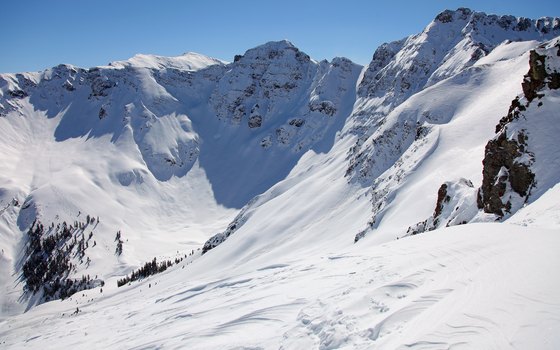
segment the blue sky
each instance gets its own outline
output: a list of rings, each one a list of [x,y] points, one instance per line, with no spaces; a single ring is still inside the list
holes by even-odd
[[[368,63],[376,47],[383,42],[395,40],[419,32],[443,9],[465,7],[489,13],[506,14],[535,18],[545,16],[560,16],[560,1],[542,0],[536,1],[477,1],[432,0],[416,1],[330,1],[293,0],[273,1],[259,0],[215,1],[160,0],[156,1],[100,0],[18,0],[0,2],[0,15],[3,31],[1,38],[0,72],[36,71],[62,63],[68,63],[86,68],[128,58],[137,53],[146,53],[173,56],[192,51],[229,61],[237,54],[241,54],[248,49],[272,40],[288,39],[315,59],[331,59],[336,56],[344,56],[362,64]]]

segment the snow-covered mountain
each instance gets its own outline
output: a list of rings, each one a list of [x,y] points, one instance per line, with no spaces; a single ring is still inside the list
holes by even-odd
[[[42,72],[0,75],[0,243],[0,344],[15,348],[84,345],[109,347],[280,348],[439,348],[465,344],[469,347],[555,348],[559,345],[560,281],[553,272],[560,264],[553,248],[560,242],[558,131],[560,59],[560,18],[532,19],[490,15],[462,8],[441,13],[419,34],[379,46],[367,68],[343,58],[317,62],[288,41],[269,42],[235,57],[231,64],[191,52],[177,57],[142,55],[88,70],[64,64]],[[513,267],[510,262],[523,259],[528,263]]]
[[[509,59],[525,51],[537,42],[551,39],[559,35],[560,26],[558,19],[544,18],[535,21],[524,18],[489,15],[462,8],[455,11],[444,11],[421,33],[393,43],[382,45],[376,52],[359,85],[358,92],[359,97],[353,113],[354,125],[351,130],[359,135],[353,148],[347,174],[351,179],[368,185],[374,181],[372,199],[374,210],[370,224],[371,228],[377,227],[386,207],[403,183],[403,179],[428,157],[434,158],[431,153],[440,140],[443,129],[453,128],[454,120],[465,109],[467,119],[478,108],[497,115],[504,114],[504,105],[512,98],[497,94],[504,92],[514,97],[520,87],[517,82],[521,77],[506,71],[498,71],[499,67],[506,67],[498,61]],[[492,127],[486,131],[478,129],[475,136],[492,135]],[[518,89],[506,91],[497,87],[507,81],[509,88]],[[492,73],[501,74],[501,78],[487,79]],[[491,96],[477,93],[487,88]],[[477,105],[466,111],[468,101]],[[490,137],[482,137],[474,142],[485,142]],[[479,175],[465,173],[469,178],[476,179]],[[484,78],[493,86],[479,83]],[[370,228],[366,228],[356,238],[363,236]],[[473,120],[471,124],[481,126],[479,122]],[[460,147],[461,140],[453,148]]]
[[[435,212],[430,218],[409,229],[409,233],[417,233],[442,227],[480,221],[502,220],[509,217],[525,205],[539,198],[560,181],[558,154],[560,148],[555,140],[560,130],[557,126],[557,102],[560,79],[560,40],[556,39],[541,45],[529,53],[529,69],[522,82],[523,92],[512,101],[507,115],[500,120],[496,127],[496,135],[485,145],[481,186],[477,190],[469,180],[462,179],[456,182],[446,182],[440,187]]]
[[[70,275],[121,275],[155,256],[175,259],[195,250],[212,234],[226,226],[236,211],[250,200],[284,178],[306,151],[326,152],[331,148],[337,131],[341,129],[355,102],[355,84],[362,67],[344,58],[336,58],[331,62],[315,62],[287,41],[268,43],[248,51],[230,64],[193,54],[172,58],[139,55],[126,62],[88,69],[62,65],[43,72],[2,75],[0,105],[5,163],[9,166],[3,171],[1,201],[6,221],[4,238],[9,263],[17,272],[29,258],[20,256],[26,233],[36,219],[46,226],[68,223],[74,235],[89,236],[93,230],[96,239],[83,245],[97,245],[74,262]],[[86,216],[96,217],[95,228],[84,231],[75,228],[86,223]],[[115,255],[117,231],[123,234],[122,254]],[[60,273],[55,273],[48,278],[53,284]],[[54,235],[59,230],[49,230],[45,236]]]

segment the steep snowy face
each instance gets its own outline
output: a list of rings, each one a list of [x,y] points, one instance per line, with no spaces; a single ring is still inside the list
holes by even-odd
[[[249,178],[252,183],[276,184],[269,181],[283,179],[294,166],[304,152],[311,149],[315,152],[325,153],[331,150],[335,142],[337,131],[341,130],[351,112],[356,96],[356,83],[362,67],[345,58],[335,58],[330,62],[325,61],[315,62],[287,41],[272,42],[248,51],[242,56],[237,56],[213,92],[210,103],[223,123],[235,126],[233,138],[242,138],[248,134],[247,143],[239,146],[244,154],[250,154],[251,158],[240,156],[228,146],[219,153],[234,154],[221,161],[224,171],[229,173],[228,185],[238,189],[238,195],[248,187],[240,185]],[[269,194],[252,199],[225,230],[207,241],[203,248],[205,252],[219,245],[247,221],[254,207],[271,199]],[[238,166],[252,161],[252,166]],[[260,167],[259,172],[254,172],[255,167]]]
[[[480,221],[493,221],[507,219],[525,205],[533,203],[560,182],[560,163],[556,156],[560,150],[555,140],[559,132],[557,111],[560,98],[560,39],[556,38],[537,47],[528,54],[529,69],[522,82],[523,93],[516,97],[512,102],[507,115],[500,119],[495,129],[496,134],[485,146],[482,171],[482,185],[476,189],[469,180],[448,181],[441,185],[434,214],[424,221],[410,227],[407,233],[415,234],[443,227]]]
[[[372,187],[374,212],[382,212],[398,185],[421,161],[428,154],[436,139],[433,133],[434,125],[445,124],[452,120],[454,107],[440,100],[440,95],[431,97],[442,109],[426,106],[420,109],[410,105],[422,93],[436,87],[440,83],[455,80],[455,85],[470,81],[475,89],[477,85],[472,79],[485,69],[484,64],[493,64],[494,59],[484,60],[497,48],[507,51],[508,43],[528,43],[528,48],[560,34],[560,20],[556,18],[544,18],[537,20],[507,16],[488,15],[462,8],[455,11],[444,11],[419,34],[380,47],[376,52],[359,85],[357,102],[346,131],[357,136],[354,146],[350,149],[347,175],[349,181]],[[379,218],[374,215],[370,225],[375,226]],[[465,90],[458,94],[467,94]],[[506,55],[508,60],[513,57]]]
[[[361,67],[344,58],[336,58],[331,62],[323,61],[318,63],[287,41],[271,42],[248,51],[243,55],[237,56],[217,85],[210,98],[210,104],[218,118],[243,129],[250,129],[253,135],[258,135],[260,146],[265,149],[274,146],[290,148],[293,153],[306,150],[317,142],[333,124],[348,115],[355,96],[354,88],[358,73]]]
[[[458,73],[463,69],[472,65],[491,51],[499,44],[506,40],[515,41],[542,40],[551,39],[560,34],[560,19],[547,17],[536,20],[521,17],[489,15],[463,8],[454,11],[446,10],[438,15],[421,33],[396,42],[382,45],[376,52],[359,86],[358,95],[362,98],[380,98],[385,106],[394,107],[419,90]]]
[[[374,54],[372,61],[366,70],[358,88],[358,99],[347,131],[358,136],[355,146],[351,149],[348,173],[354,179],[368,183],[385,170],[386,166],[376,169],[371,166],[379,151],[375,145],[384,142],[380,138],[389,139],[397,149],[389,152],[395,154],[386,162],[391,165],[410,144],[416,129],[414,125],[417,120],[413,117],[405,128],[408,132],[400,133],[400,139],[379,132],[380,126],[385,124],[387,115],[414,94],[445,79],[456,75],[467,68],[472,66],[505,41],[536,41],[549,40],[560,34],[560,18],[542,18],[538,20],[508,16],[489,15],[463,8],[454,11],[447,10],[441,13],[420,33],[399,41],[381,45]],[[398,129],[404,129],[402,124]]]
[[[335,58],[332,62],[322,61],[318,63],[286,41],[268,43],[248,51],[243,56],[237,56],[217,82],[207,101],[203,101],[204,119],[198,111],[190,113],[196,125],[203,126],[197,129],[202,137],[206,142],[206,149],[202,148],[199,159],[202,166],[207,172],[218,201],[229,207],[240,208],[255,196],[264,192],[286,177],[306,151],[311,150],[321,153],[329,151],[334,144],[337,131],[341,130],[351,112],[356,97],[355,86],[362,67],[344,58]]]

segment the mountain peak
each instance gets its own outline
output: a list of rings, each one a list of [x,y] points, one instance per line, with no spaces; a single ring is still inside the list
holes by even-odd
[[[435,22],[436,21],[443,23],[447,23],[452,22],[458,19],[463,20],[465,20],[474,12],[468,8],[464,8],[462,7],[455,10],[451,10],[447,9],[438,14],[435,18]]]
[[[467,22],[474,31],[479,26],[494,27],[498,27],[503,30],[511,30],[517,32],[529,32],[536,31],[542,34],[547,34],[556,32],[556,34],[560,33],[560,19],[556,17],[543,17],[536,20],[524,17],[518,17],[510,15],[503,15],[487,14],[484,12],[475,12],[468,8],[461,7],[456,10],[444,10],[435,17],[434,22],[443,24],[459,22]]]
[[[360,85],[359,95],[382,95],[390,91],[402,99],[408,97],[420,88],[427,87],[456,74],[488,54],[496,47],[505,41],[518,41],[549,40],[560,34],[560,18],[544,17],[536,20],[508,15],[496,15],[473,11],[467,8],[459,8],[455,10],[446,10],[437,15],[421,34],[411,36],[403,40],[379,46]],[[415,55],[409,56],[407,61],[397,57],[406,57],[405,52],[415,52]],[[398,104],[403,101],[398,99],[391,99]]]
[[[255,49],[272,49],[281,50],[290,49],[294,49],[296,48],[294,44],[289,41],[290,40],[282,39],[284,40],[274,41],[270,41],[254,48]]]
[[[309,61],[311,60],[309,56],[301,51],[288,40],[281,40],[279,41],[271,41],[246,51],[244,55],[236,55],[234,61],[237,62],[242,58],[250,60],[255,60],[259,61],[264,60],[269,60],[280,59],[285,56],[286,53],[292,53],[288,55],[294,56],[299,61]]]
[[[109,66],[119,68],[132,67],[139,68],[160,69],[169,68],[190,71],[194,71],[202,69],[212,65],[222,65],[226,63],[223,61],[197,53],[191,52],[187,52],[179,56],[170,57],[148,54],[137,54],[128,60],[109,62]]]

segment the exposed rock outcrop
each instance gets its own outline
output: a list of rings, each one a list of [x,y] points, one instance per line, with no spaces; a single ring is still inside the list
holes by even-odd
[[[506,194],[510,189],[526,200],[529,194],[531,188],[534,184],[535,174],[530,170],[530,166],[534,160],[532,153],[527,151],[527,137],[523,132],[519,132],[516,139],[509,139],[507,133],[505,128],[497,137],[487,143],[485,151],[485,156],[483,162],[483,178],[482,185],[478,193],[478,207],[488,213],[496,214],[499,217],[503,217],[506,213],[510,213],[512,208],[511,199],[505,198]]]
[[[499,219],[517,210],[519,206],[514,204],[517,195],[517,202],[523,203],[528,200],[532,189],[536,184],[536,176],[531,167],[535,161],[535,154],[531,150],[531,132],[526,125],[529,114],[533,119],[540,116],[529,113],[529,109],[539,108],[544,103],[540,101],[549,90],[557,90],[560,86],[560,74],[558,70],[558,51],[560,47],[560,40],[530,51],[529,70],[522,81],[523,95],[513,100],[507,115],[501,119],[496,128],[497,136],[487,143],[483,165],[483,178],[482,185],[478,193],[477,205],[487,213],[495,214]]]
[[[250,214],[248,212],[251,206],[251,204],[256,202],[259,197],[255,197],[246,207],[244,207],[241,211],[228,226],[224,231],[216,234],[207,240],[204,244],[202,250],[202,254],[204,254],[221,244],[231,235],[237,231],[240,227],[244,225],[246,221],[250,218]]]
[[[433,214],[427,219],[414,225],[409,227],[407,231],[407,235],[413,235],[443,227],[451,226],[468,223],[476,214],[477,210],[475,202],[476,190],[470,180],[463,179],[453,182],[446,182],[439,187],[436,205]]]
[[[224,123],[239,127],[242,133],[245,126],[252,130],[252,135],[259,137],[261,146],[266,149],[278,147],[298,153],[307,149],[323,136],[330,126],[335,124],[339,116],[347,117],[351,111],[347,100],[355,101],[355,86],[362,67],[345,58],[335,58],[331,61],[315,61],[288,41],[270,42],[249,50],[245,54],[236,56],[233,63],[227,65],[227,69],[217,83],[209,98],[209,104],[214,114]]]

